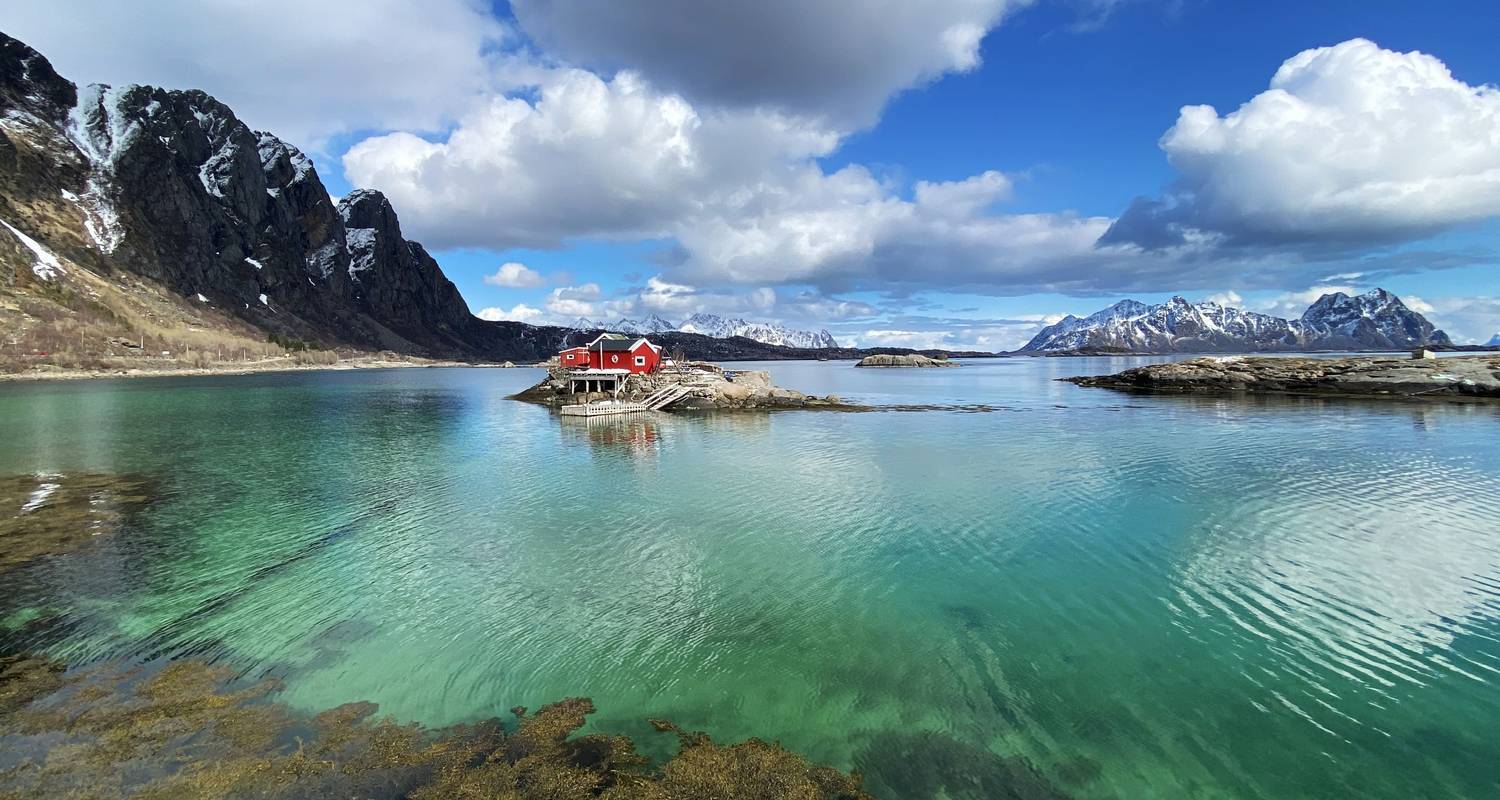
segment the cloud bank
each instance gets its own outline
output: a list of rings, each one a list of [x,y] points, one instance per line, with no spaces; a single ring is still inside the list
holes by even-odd
[[[1222,117],[1211,105],[1186,106],[1159,143],[1180,177],[1165,197],[1136,201],[1101,240],[1107,244],[1129,243],[1151,249],[1178,246],[1192,236],[1217,238],[1225,246],[1357,248],[1424,238],[1452,227],[1500,215],[1500,92],[1491,86],[1473,86],[1456,79],[1440,59],[1420,52],[1397,53],[1360,38],[1332,46],[1304,51],[1282,63],[1266,90]]]
[[[589,0],[513,0],[511,6],[522,27],[548,51],[575,63],[604,71],[631,70],[669,91],[682,94],[696,104],[723,107],[775,109],[847,129],[872,125],[890,95],[951,72],[965,72],[980,65],[980,41],[1010,10],[1028,4],[1023,0],[928,0],[919,4],[898,0],[858,0],[854,3],[825,0],[765,0],[736,3],[705,3],[694,0],[637,0],[627,3],[600,3]]]

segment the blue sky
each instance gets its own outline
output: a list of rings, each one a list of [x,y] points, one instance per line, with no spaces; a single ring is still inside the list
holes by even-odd
[[[311,152],[332,193],[370,185],[390,195],[409,237],[426,242],[477,313],[541,323],[660,314],[675,322],[698,310],[829,330],[846,343],[1012,349],[1057,315],[1090,312],[1127,295],[1151,302],[1177,294],[1293,316],[1321,291],[1390,288],[1461,340],[1484,340],[1500,329],[1500,226],[1500,53],[1492,44],[1500,11],[1489,3],[1291,2],[1232,3],[1201,0],[937,0],[919,7],[887,0],[767,0],[752,5],[655,0],[601,7],[584,0],[524,0],[488,7],[465,0],[334,0],[309,8],[278,0],[253,16],[231,4],[157,0],[125,13],[100,0],[71,0],[72,14],[25,0],[5,29],[37,46],[74,80],[201,87],[228,103],[253,127],[270,130]],[[237,30],[231,43],[203,31]]]

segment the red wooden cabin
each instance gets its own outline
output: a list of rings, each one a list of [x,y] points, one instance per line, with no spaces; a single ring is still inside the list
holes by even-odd
[[[561,366],[568,368],[588,368],[591,364],[591,358],[590,351],[585,347],[580,346],[562,350],[559,354],[559,362]]]
[[[605,333],[583,346],[565,349],[559,353],[559,362],[562,367],[580,369],[625,370],[631,373],[651,373],[659,367],[662,356],[662,348],[641,337],[632,341],[626,336]]]

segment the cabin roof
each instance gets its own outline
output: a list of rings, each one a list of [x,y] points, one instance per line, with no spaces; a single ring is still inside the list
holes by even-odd
[[[629,342],[629,337],[623,334],[606,332],[600,334],[587,344],[586,347],[594,348],[602,341],[606,343],[606,349],[608,349],[607,343],[612,341]]]
[[[618,334],[607,333],[600,335],[583,347],[588,350],[610,352],[628,352],[638,350],[643,344],[654,352],[659,353],[661,348],[643,337],[631,341],[628,337]]]

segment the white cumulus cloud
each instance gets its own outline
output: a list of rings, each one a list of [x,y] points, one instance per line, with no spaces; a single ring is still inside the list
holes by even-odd
[[[1286,60],[1271,79],[1268,89],[1226,115],[1207,105],[1186,106],[1159,143],[1180,177],[1164,199],[1137,201],[1104,240],[1158,247],[1179,243],[1188,231],[1199,230],[1232,245],[1367,244],[1424,238],[1449,227],[1500,215],[1500,89],[1461,82],[1438,57],[1419,52],[1397,53],[1360,38],[1336,45],[1307,50]]]
[[[515,288],[535,288],[544,285],[545,281],[541,274],[518,262],[508,262],[501,265],[495,273],[483,277],[483,282],[490,285]]]
[[[483,320],[494,321],[506,320],[533,323],[540,322],[545,313],[540,309],[521,304],[517,304],[510,309],[495,307],[486,307],[477,312],[476,316]]]
[[[562,68],[535,73],[536,99],[495,95],[466,114],[446,141],[433,142],[402,132],[365,139],[343,156],[344,170],[353,183],[382,189],[401,210],[402,218],[435,246],[551,247],[573,237],[653,237],[668,234],[675,223],[702,206],[730,203],[787,163],[828,153],[838,144],[837,134],[794,118],[759,111],[701,112],[678,95],[658,91],[631,72],[606,80],[584,70]]]
[[[1208,295],[1204,298],[1204,302],[1213,303],[1229,307],[1241,307],[1243,304],[1243,297],[1233,290],[1227,290]]]

